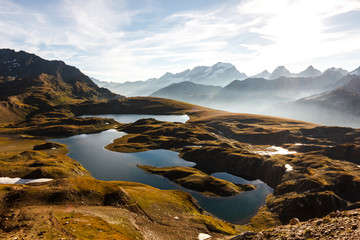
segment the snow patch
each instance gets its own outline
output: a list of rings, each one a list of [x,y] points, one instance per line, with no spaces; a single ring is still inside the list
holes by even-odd
[[[285,172],[289,172],[293,170],[293,167],[289,164],[285,164],[285,168],[286,168]]]
[[[176,216],[173,218],[178,220],[180,218]]]
[[[48,178],[30,179],[14,178],[4,177],[0,177],[0,184],[21,184],[38,183],[52,181],[53,179]]]
[[[276,154],[282,155],[295,154],[298,152],[294,151],[290,151],[284,148],[275,146],[270,146],[272,147],[268,147],[265,149],[269,151],[254,151],[254,153],[256,153],[260,155],[278,155]]]
[[[199,233],[198,238],[200,240],[204,240],[210,238],[211,238],[211,236],[207,234],[203,233]]]

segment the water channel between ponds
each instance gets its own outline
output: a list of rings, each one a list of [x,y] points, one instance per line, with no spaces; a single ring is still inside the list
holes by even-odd
[[[104,147],[109,144],[115,139],[125,135],[125,132],[119,132],[115,130],[109,130],[98,133],[76,135],[69,137],[48,140],[68,145],[68,156],[78,161],[91,173],[94,178],[109,181],[127,181],[143,183],[163,190],[178,189],[188,192],[195,198],[203,209],[213,214],[219,218],[235,224],[239,224],[246,223],[257,211],[265,202],[266,196],[272,192],[272,189],[260,180],[248,181],[242,178],[223,172],[214,173],[212,176],[240,184],[249,183],[258,187],[255,190],[241,193],[235,196],[229,197],[207,197],[197,192],[182,187],[170,181],[164,177],[147,173],[137,167],[137,164],[148,165],[156,167],[184,166],[193,167],[195,163],[184,160],[178,157],[178,153],[172,151],[161,149],[135,153],[122,153],[106,150]],[[115,114],[111,115],[96,115],[96,117],[109,118],[113,118],[117,121],[123,123],[129,123],[144,118],[154,118],[161,121],[186,122],[189,118],[185,115],[181,116],[163,115]]]

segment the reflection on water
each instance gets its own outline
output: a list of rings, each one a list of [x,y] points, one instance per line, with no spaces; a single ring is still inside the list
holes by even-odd
[[[111,118],[115,119],[117,122],[124,123],[129,123],[134,122],[140,119],[151,118],[161,121],[176,122],[180,122],[184,123],[190,119],[187,115],[158,115],[138,114],[103,114],[99,115],[86,115],[78,116],[82,118],[90,117]]]
[[[102,180],[116,180],[137,182],[147,184],[162,189],[179,189],[190,193],[193,197],[197,199],[200,206],[207,211],[224,220],[238,224],[243,223],[256,213],[259,207],[265,204],[266,196],[272,192],[271,188],[261,181],[250,181],[225,173],[215,173],[211,175],[216,177],[237,183],[250,183],[257,186],[255,190],[243,193],[230,197],[206,197],[195,191],[189,190],[175,184],[162,176],[147,173],[135,166],[138,164],[150,165],[155,167],[178,166],[193,166],[196,164],[184,160],[178,157],[178,153],[171,151],[160,149],[137,153],[122,153],[109,151],[103,148],[115,139],[127,134],[113,130],[108,130],[99,133],[89,134],[84,134],[58,139],[51,139],[50,141],[61,143],[68,145],[69,152],[68,156],[80,162],[86,169],[90,171],[93,177]]]

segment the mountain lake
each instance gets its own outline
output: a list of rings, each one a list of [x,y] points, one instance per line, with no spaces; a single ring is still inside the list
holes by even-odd
[[[235,196],[229,197],[207,197],[195,191],[184,188],[172,182],[164,177],[148,173],[137,167],[138,164],[145,165],[150,165],[156,167],[164,167],[179,166],[194,167],[195,163],[184,160],[178,157],[178,153],[171,151],[162,149],[152,150],[136,153],[123,153],[106,150],[104,147],[109,144],[115,139],[127,134],[113,129],[98,133],[77,135],[65,138],[49,139],[49,141],[65,144],[68,146],[69,153],[67,155],[81,163],[91,173],[94,178],[107,181],[128,181],[146,184],[163,190],[178,189],[188,192],[195,198],[203,209],[224,220],[236,224],[243,224],[249,221],[250,218],[255,215],[259,208],[264,205],[267,196],[274,190],[260,180],[251,181],[223,172],[214,173],[212,176],[236,183],[242,184],[249,183],[256,186],[255,190],[241,193]],[[126,123],[134,122],[143,118],[154,118],[162,121],[185,122],[190,118],[185,115],[178,116],[174,115],[151,115],[129,114],[108,114],[104,115],[89,115],[80,117],[91,117],[114,118],[117,122]]]

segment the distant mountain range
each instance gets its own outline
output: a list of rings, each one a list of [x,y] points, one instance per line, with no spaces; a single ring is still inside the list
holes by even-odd
[[[218,62],[212,66],[199,66],[192,69],[193,70],[188,69],[182,72],[174,74],[169,72],[165,73],[161,78],[153,78],[143,81],[138,81],[121,83],[100,81],[96,79],[91,79],[97,84],[102,87],[107,88],[114,92],[128,96],[148,96],[155,92],[172,84],[175,84],[183,82],[190,82],[199,84],[224,87],[229,84],[234,80],[243,80],[249,77],[246,74],[238,71],[235,66],[229,63]],[[318,77],[323,73],[310,65],[307,69],[299,73],[292,73],[283,66],[279,66],[271,73],[266,70],[248,78],[262,78],[272,80],[282,77],[302,77],[306,78],[311,77]],[[342,75],[349,73],[345,70],[332,68],[327,70],[341,72]]]
[[[224,87],[216,87],[208,85],[200,85],[189,81],[173,84],[155,92],[150,96],[169,98],[193,103],[210,107],[233,111],[241,111],[259,113],[264,113],[263,110],[275,104],[294,101],[298,99],[316,94],[335,88],[337,83],[344,75],[340,72],[334,69],[329,69],[319,76],[313,77],[280,77],[274,80],[269,80],[262,78],[248,78],[244,80],[235,80]]]
[[[253,113],[280,116],[321,123],[322,124],[360,127],[360,100],[358,86],[360,76],[360,67],[351,72],[340,68],[333,67],[321,72],[311,65],[303,71],[296,73],[292,73],[283,66],[279,66],[271,73],[266,70],[253,76],[249,77],[239,71],[232,65],[228,63],[218,63],[209,67],[202,66],[175,74],[167,73],[159,79],[155,78],[143,81],[120,83],[111,83],[95,81],[99,86],[106,87],[115,92],[130,96],[137,95],[147,95],[173,99],[196,104],[208,107],[231,111]],[[336,117],[338,112],[342,117]]]
[[[109,83],[91,79],[76,68],[68,65],[61,61],[49,61],[22,51],[18,52],[8,49],[0,49],[0,122],[20,120],[31,112],[35,112],[39,109],[50,109],[57,106],[66,105],[90,100],[106,100],[125,97],[113,93],[107,89],[130,95],[148,95],[173,99],[224,110],[280,116],[330,125],[360,127],[360,67],[350,72],[339,68],[330,68],[322,72],[311,66],[299,73],[293,74],[283,66],[279,66],[271,73],[266,70],[252,77],[247,78],[245,74],[240,72],[232,65],[228,63],[218,63],[209,67],[202,66],[176,74],[168,73],[161,77],[147,80],[120,84],[116,83]]]
[[[168,86],[172,84],[187,81],[193,82],[193,83],[210,85],[219,86],[225,86],[235,79],[245,79],[247,75],[238,71],[232,64],[220,62],[210,67],[203,66],[199,66],[192,69],[193,70],[188,69],[182,72],[174,74],[168,72],[159,78],[152,78],[145,81],[140,81],[120,83],[109,82],[105,82],[99,81],[95,79],[95,81],[99,86],[104,87],[110,89],[115,92],[123,94],[127,96],[147,96],[156,91],[160,89]]]

